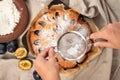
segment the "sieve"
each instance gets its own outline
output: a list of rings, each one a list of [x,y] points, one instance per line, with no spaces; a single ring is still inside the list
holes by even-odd
[[[74,31],[69,31],[71,32],[66,32],[62,34],[59,38],[57,42],[57,50],[60,55],[65,59],[68,60],[73,60],[71,61],[76,60],[77,60],[83,57],[87,51],[88,45],[87,40],[80,32]]]

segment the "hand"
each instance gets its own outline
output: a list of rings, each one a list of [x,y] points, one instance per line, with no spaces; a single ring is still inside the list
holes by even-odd
[[[107,47],[111,48],[120,49],[120,22],[115,22],[117,23],[110,24],[101,29],[101,30],[90,35],[90,38],[96,39],[101,38],[106,40],[101,42],[96,42],[95,41],[94,46]]]
[[[37,72],[41,77],[43,80],[60,80],[59,71],[59,67],[58,63],[57,63],[55,58],[54,55],[54,49],[52,48],[48,48],[46,49],[38,55],[34,62],[34,67]],[[48,59],[46,59],[47,56]]]

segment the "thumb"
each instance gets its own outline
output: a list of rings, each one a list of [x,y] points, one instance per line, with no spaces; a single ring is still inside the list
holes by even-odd
[[[99,38],[106,39],[107,37],[103,32],[99,31],[98,32],[92,33],[90,36],[91,39],[98,39]]]
[[[54,57],[55,51],[54,53],[54,48],[50,48],[49,52],[48,56],[49,54],[49,58]]]
[[[39,54],[34,61],[35,64],[41,64],[46,62],[46,60],[43,56]]]
[[[95,45],[93,46],[100,47],[105,47],[112,48],[112,47],[111,43],[107,42],[97,42],[93,44]]]

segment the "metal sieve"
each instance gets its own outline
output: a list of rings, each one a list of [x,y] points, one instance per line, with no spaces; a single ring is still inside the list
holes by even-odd
[[[64,59],[69,60],[77,60],[83,57],[85,54],[87,50],[88,46],[87,41],[84,36],[80,33],[76,31],[71,31],[69,32],[63,33],[59,38],[57,42],[57,50],[58,52]]]

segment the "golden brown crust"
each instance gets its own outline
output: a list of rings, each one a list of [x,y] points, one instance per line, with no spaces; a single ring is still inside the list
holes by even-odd
[[[58,60],[59,65],[63,68],[65,69],[69,69],[74,67],[78,64],[75,62],[66,60],[61,57],[59,53],[56,53],[55,56]]]

